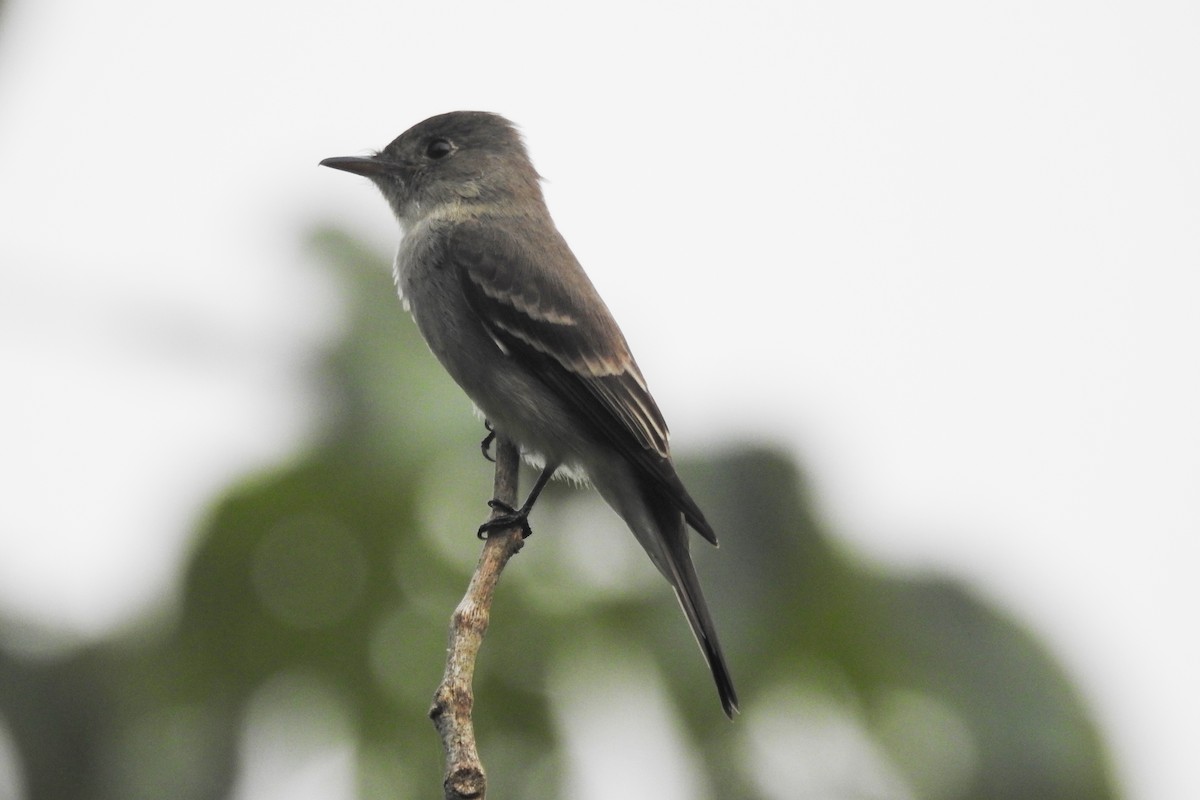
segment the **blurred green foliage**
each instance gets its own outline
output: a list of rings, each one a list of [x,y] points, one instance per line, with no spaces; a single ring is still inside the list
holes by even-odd
[[[840,797],[1079,800],[1115,797],[1103,747],[1072,685],[1030,634],[950,580],[882,574],[840,550],[818,521],[797,465],[780,452],[749,445],[682,461],[684,477],[723,538],[718,552],[697,541],[696,558],[743,700],[743,714],[732,724],[723,718],[705,666],[669,591],[614,516],[589,493],[554,484],[534,515],[535,535],[506,571],[478,668],[476,723],[494,797],[551,798],[566,794],[561,686],[589,692],[588,657],[601,653],[594,674],[621,669],[623,653],[655,668],[702,786],[717,798]],[[273,708],[298,729],[323,726],[353,745],[361,798],[440,797],[442,755],[426,711],[443,666],[447,624],[480,550],[472,531],[485,515],[492,474],[476,447],[483,431],[462,395],[440,371],[396,301],[386,261],[335,230],[314,235],[313,251],[340,279],[346,293],[347,329],[324,357],[325,423],[321,439],[290,463],[232,487],[216,501],[194,544],[177,608],[101,643],[55,658],[32,658],[3,643],[16,632],[0,626],[0,702],[29,800],[211,799],[228,797],[238,778],[248,721]]]

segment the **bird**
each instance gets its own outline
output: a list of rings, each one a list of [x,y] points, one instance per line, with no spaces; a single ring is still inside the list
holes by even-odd
[[[655,566],[671,585],[710,668],[724,713],[732,719],[738,708],[737,694],[690,556],[688,526],[715,547],[718,537],[678,475],[670,450],[668,427],[619,326],[551,218],[536,172],[518,127],[498,113],[457,110],[420,121],[373,155],[325,158],[320,165],[370,178],[387,200],[403,231],[393,269],[398,292],[433,354],[481,412],[492,431],[519,445],[525,458],[542,468],[524,503],[516,509],[492,500],[504,513],[481,527],[481,532],[518,525],[529,535],[528,517],[545,484],[558,472],[587,480],[626,523]]]

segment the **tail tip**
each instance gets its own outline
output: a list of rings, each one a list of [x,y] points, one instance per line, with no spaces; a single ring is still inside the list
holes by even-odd
[[[725,714],[732,721],[735,717],[740,712],[738,699],[732,685],[724,687],[719,687],[720,700]]]

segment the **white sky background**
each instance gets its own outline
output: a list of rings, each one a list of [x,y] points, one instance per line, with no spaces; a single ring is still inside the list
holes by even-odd
[[[96,636],[168,592],[203,504],[233,478],[293,453],[315,422],[306,356],[339,322],[331,287],[299,248],[305,225],[332,219],[391,249],[399,230],[368,182],[315,166],[323,156],[364,154],[430,114],[467,107],[503,112],[523,126],[558,222],[626,330],[683,451],[749,436],[789,447],[808,469],[831,527],[870,558],[904,569],[931,569],[963,577],[1040,633],[1079,682],[1112,747],[1129,797],[1186,800],[1200,795],[1194,757],[1200,708],[1195,535],[1200,531],[1200,6],[1186,2],[849,3],[609,4],[333,2],[9,0],[0,21],[0,488],[0,614]]]

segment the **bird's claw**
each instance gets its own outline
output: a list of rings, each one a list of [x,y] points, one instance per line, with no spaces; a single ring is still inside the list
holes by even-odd
[[[493,427],[490,422],[485,420],[484,423],[485,428],[488,432],[481,442],[480,447],[484,458],[490,462],[495,463],[495,458],[489,453],[489,449],[494,441],[496,437]]]
[[[487,539],[490,532],[519,526],[524,540],[533,534],[528,521],[529,510],[523,509],[515,509],[508,504],[495,498],[487,502],[490,508],[504,512],[482,524],[477,531],[477,538],[482,539]]]

